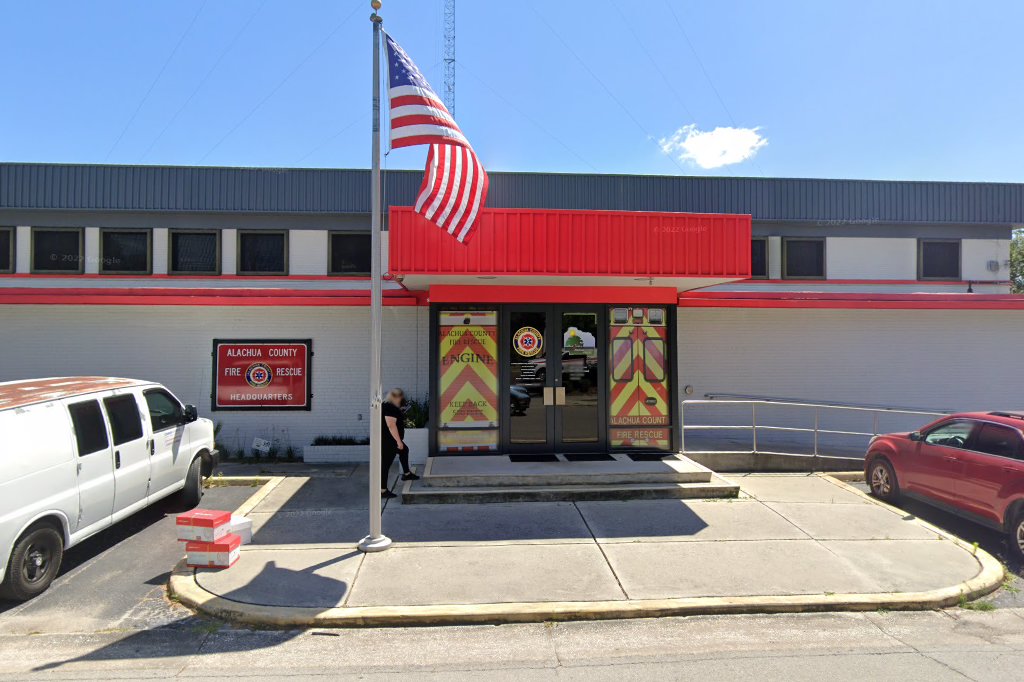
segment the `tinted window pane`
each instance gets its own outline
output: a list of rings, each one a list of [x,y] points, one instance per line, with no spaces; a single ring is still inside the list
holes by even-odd
[[[974,450],[1004,457],[1015,458],[1020,454],[1021,447],[1020,438],[1016,431],[1007,427],[989,424],[984,424],[979,431],[973,447]]]
[[[960,275],[960,242],[952,242],[924,241],[921,245],[921,277],[926,278],[959,279]]]
[[[214,233],[183,233],[171,232],[171,272],[178,272],[215,273],[219,271],[217,260],[217,251],[218,235]]]
[[[182,407],[164,391],[146,391],[145,396],[153,432],[180,425],[182,421]]]
[[[148,234],[143,232],[127,232],[103,230],[101,234],[102,248],[101,272],[134,272],[145,273],[149,271],[149,243]]]
[[[788,240],[784,241],[786,277],[823,277],[825,273],[824,262],[824,240]]]
[[[114,446],[140,439],[143,434],[141,419],[135,398],[129,395],[106,398],[104,402],[110,423]]]
[[[13,230],[8,228],[0,228],[0,272],[12,270],[13,266],[14,256],[12,252]]]
[[[767,240],[761,239],[754,239],[751,243],[751,277],[767,277],[768,272],[767,265]]]
[[[331,239],[331,253],[330,274],[365,274],[370,272],[371,266],[371,237],[367,234],[332,234]]]
[[[283,273],[285,269],[285,235],[280,233],[247,233],[239,236],[240,259],[240,272],[253,273]]]
[[[32,234],[33,242],[33,269],[45,271],[67,271],[76,272],[81,269],[80,232],[75,230],[34,230]]]
[[[69,405],[68,409],[72,419],[79,456],[84,456],[104,449],[108,447],[107,435],[101,410],[97,401],[90,401]]]

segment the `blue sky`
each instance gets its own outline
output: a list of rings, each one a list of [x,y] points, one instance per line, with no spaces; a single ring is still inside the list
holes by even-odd
[[[628,3],[624,0],[485,2],[457,2],[456,118],[489,170],[715,175],[1024,181],[1024,88],[1019,28],[1024,22],[1024,2],[704,2],[669,0]],[[0,127],[0,161],[23,161],[301,167],[366,167],[369,162],[371,56],[368,0],[0,1],[0,30],[5,58]],[[384,0],[385,25],[441,92],[442,0]],[[420,168],[426,151],[414,148],[395,151],[388,157],[388,168]]]

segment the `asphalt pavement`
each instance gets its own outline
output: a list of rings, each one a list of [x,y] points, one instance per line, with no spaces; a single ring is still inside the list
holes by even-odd
[[[57,578],[47,591],[33,600],[22,604],[0,601],[0,634],[75,633],[121,630],[144,630],[171,625],[192,617],[190,611],[167,600],[164,592],[171,568],[183,555],[183,547],[177,541],[173,514],[164,512],[166,505],[159,503],[139,512],[67,551]],[[234,510],[255,491],[249,487],[220,487],[207,490],[201,504],[203,508]]]

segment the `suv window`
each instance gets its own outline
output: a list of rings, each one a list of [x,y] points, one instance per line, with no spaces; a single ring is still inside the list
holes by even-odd
[[[973,449],[980,452],[1010,458],[1019,458],[1021,454],[1021,440],[1017,431],[1007,426],[986,423],[981,425],[974,442]]]
[[[137,440],[143,436],[143,432],[141,419],[135,398],[131,395],[121,395],[104,399],[104,403],[110,423],[113,442],[114,446]]]
[[[154,389],[145,392],[145,395],[153,431],[155,432],[180,425],[183,421],[183,412],[179,403],[164,390]]]
[[[967,442],[975,423],[968,421],[954,421],[938,426],[927,433],[924,438],[924,442],[929,444],[936,445],[959,448],[964,448]]]
[[[74,429],[79,456],[85,456],[106,449],[109,445],[106,428],[99,403],[95,400],[73,404],[68,406]]]

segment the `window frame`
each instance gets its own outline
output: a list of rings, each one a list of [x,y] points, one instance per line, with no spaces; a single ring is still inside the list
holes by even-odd
[[[1020,429],[1004,423],[985,420],[975,420],[975,426],[971,433],[971,436],[966,449],[975,454],[998,458],[1011,461],[1024,461],[1024,432]],[[1018,437],[1018,449],[1016,457],[1011,457],[978,450],[976,449],[977,439],[982,429],[988,425],[1008,429],[1015,432]]]
[[[751,256],[751,279],[766,280],[770,278],[770,259],[768,237],[766,236],[753,236],[751,239],[752,246],[755,241],[763,242],[764,246],[764,262],[765,266],[763,275],[753,275],[753,259]]]
[[[266,230],[256,229],[238,229],[236,233],[236,274],[240,276],[265,276],[269,277],[288,276],[289,272],[289,229],[270,229]],[[242,251],[242,237],[248,235],[283,235],[283,271],[246,271],[241,268],[243,256]]]
[[[31,274],[38,274],[59,276],[64,275],[79,275],[84,274],[85,266],[84,239],[85,229],[81,227],[56,227],[32,226],[30,229],[29,270]],[[36,268],[36,235],[40,232],[75,232],[78,236],[78,268],[74,270],[49,270]]]
[[[153,238],[152,229],[148,228],[99,228],[99,254],[98,273],[106,275],[129,275],[144,276],[153,274]],[[147,243],[146,250],[146,268],[142,270],[126,270],[106,269],[105,264],[106,258],[104,252],[104,235],[110,233],[145,234]]]
[[[919,238],[917,246],[917,277],[919,281],[931,281],[954,282],[962,281],[963,269],[963,240],[959,238]],[[923,258],[924,246],[927,243],[957,243],[958,251],[957,273],[955,277],[928,277],[924,276],[924,256]]]
[[[146,430],[142,420],[143,416],[140,410],[136,396],[132,393],[116,393],[102,398],[102,405],[106,418],[110,433],[110,437],[111,445],[115,447],[135,442],[143,439],[147,437]],[[118,434],[115,425],[115,420],[112,416],[111,403],[122,401],[133,405],[135,409],[135,416],[138,421],[138,434],[136,437],[119,441],[118,436],[123,434]]]
[[[979,420],[963,417],[956,417],[947,420],[935,425],[927,430],[922,432],[921,438],[921,442],[926,445],[934,447],[946,447],[958,450],[969,451],[976,432],[981,422]],[[954,424],[965,424],[970,427],[963,446],[959,447],[945,443],[932,443],[927,440],[928,436],[938,430]]]
[[[218,229],[169,229],[168,233],[167,252],[167,274],[174,276],[220,276],[222,272],[222,230]],[[188,234],[215,235],[215,271],[182,271],[173,269],[174,249],[174,238],[175,234]]]
[[[74,438],[75,444],[75,450],[78,458],[88,457],[98,453],[105,452],[109,453],[112,447],[112,437],[106,413],[99,397],[65,403]],[[72,408],[80,405],[84,405],[89,403],[94,404],[99,415],[100,421],[103,428],[103,434],[105,441],[104,445],[87,453],[82,453],[80,445],[80,434],[79,434]]]
[[[149,422],[150,432],[154,435],[171,429],[175,429],[184,426],[186,422],[180,421],[177,423],[165,426],[158,429],[153,422],[152,415],[147,396],[154,393],[160,393],[166,396],[179,407],[183,419],[184,415],[184,405],[172,394],[168,390],[161,388],[151,388],[143,391],[143,398],[146,405],[146,410],[145,414],[146,418]]]
[[[332,270],[333,256],[334,247],[333,244],[333,239],[335,235],[350,236],[358,236],[363,235],[368,236],[372,241],[372,233],[356,231],[333,230],[328,232],[327,272],[330,277],[370,277],[371,271],[361,272],[337,272]],[[372,249],[371,247],[370,262],[370,266],[372,269]]]
[[[8,268],[0,268],[0,274],[12,274],[16,272],[17,264],[16,237],[17,226],[0,226],[0,236],[4,231],[9,232],[8,244],[10,260],[10,264]],[[1,242],[3,237],[0,237]]]
[[[782,279],[801,280],[822,280],[827,279],[827,238],[823,237],[783,237],[782,242],[781,275]],[[804,275],[794,276],[788,275],[788,244],[791,242],[820,242],[822,251],[822,274],[815,276]]]

